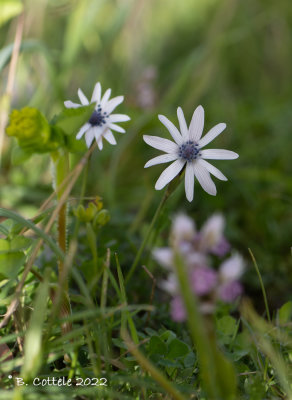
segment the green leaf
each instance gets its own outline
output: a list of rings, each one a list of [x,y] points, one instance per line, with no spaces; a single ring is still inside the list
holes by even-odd
[[[232,317],[228,315],[225,316],[216,321],[216,327],[218,332],[219,330],[220,337],[223,343],[227,344],[230,343],[237,330],[237,324],[236,320]]]
[[[75,134],[77,134],[78,130],[79,129],[77,129],[74,134],[65,136],[65,145],[69,152],[72,153],[85,153],[87,150],[86,144],[85,140],[77,140]]]
[[[184,359],[184,366],[187,368],[192,367],[193,369],[197,361],[196,357],[194,353],[195,352],[190,351],[186,356]]]
[[[88,121],[94,109],[95,104],[89,104],[91,105],[74,108],[68,108],[70,109],[64,108],[60,114],[56,116],[52,122],[56,127],[62,129],[66,135],[72,135],[76,136],[77,133],[80,127]]]
[[[189,347],[183,342],[176,338],[170,342],[168,350],[167,358],[173,360],[174,360],[179,357],[183,357],[187,355],[190,351]]]
[[[18,251],[22,251],[28,249],[31,244],[32,244],[33,240],[33,239],[23,236],[18,236],[14,238],[10,241],[11,250]]]
[[[1,208],[0,209],[0,216],[4,217],[9,218],[19,223],[23,226],[33,230],[38,236],[44,240],[44,241],[52,250],[57,256],[59,258],[62,260],[64,259],[64,254],[60,248],[57,245],[44,231],[37,227],[34,223],[29,220],[27,220],[21,216],[16,213],[12,211]]]
[[[13,148],[12,153],[12,164],[15,165],[19,165],[26,161],[31,157],[32,153],[24,150],[21,147],[17,146]]]
[[[291,319],[292,315],[292,301],[288,301],[280,308],[278,312],[279,320],[280,324],[284,324],[288,323]]]
[[[23,251],[29,247],[32,243],[32,239],[20,236],[12,239],[13,240],[4,239],[0,239],[0,278],[3,279],[7,278],[12,279],[16,278],[19,272],[20,268],[24,265],[25,261],[25,255]]]
[[[1,0],[0,7],[0,26],[4,24],[10,19],[18,15],[22,12],[23,8],[23,3],[19,0]]]
[[[175,361],[167,359],[160,359],[159,362],[160,365],[170,368],[180,368],[181,366],[181,364],[177,361]]]
[[[150,338],[149,345],[149,350],[150,354],[154,354],[165,355],[167,352],[167,345],[157,336],[153,336]]]
[[[176,339],[176,334],[173,332],[169,330],[168,330],[164,332],[160,335],[161,340],[165,341],[168,345],[175,337]]]
[[[7,278],[12,279],[16,278],[19,272],[20,268],[24,265],[25,261],[25,254],[22,252],[12,251],[10,252],[8,251],[4,253],[0,252],[0,280],[5,279]]]

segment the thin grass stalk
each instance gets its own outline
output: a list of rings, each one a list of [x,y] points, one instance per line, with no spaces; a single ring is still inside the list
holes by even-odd
[[[147,232],[137,253],[133,263],[125,279],[125,284],[127,284],[133,275],[136,269],[141,257],[144,250],[148,242],[155,225],[163,207],[170,196],[175,190],[178,186],[180,182],[183,175],[182,172],[175,180],[169,183],[159,204],[153,217],[150,225]]]
[[[267,297],[264,285],[260,271],[253,253],[251,249],[249,247],[248,250],[252,259],[254,266],[258,276],[262,292],[265,306],[267,317],[269,322],[271,323],[271,318],[268,303]]]
[[[14,42],[13,50],[8,72],[8,77],[7,81],[6,90],[4,94],[0,99],[0,153],[0,167],[2,162],[2,155],[4,139],[4,130],[8,119],[8,115],[10,111],[11,102],[16,74],[17,64],[19,56],[22,39],[24,26],[24,14],[22,13],[18,18]]]

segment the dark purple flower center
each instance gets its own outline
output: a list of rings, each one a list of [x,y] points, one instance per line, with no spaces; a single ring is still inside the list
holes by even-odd
[[[101,126],[105,124],[106,122],[106,118],[108,118],[108,117],[107,113],[102,111],[102,109],[100,105],[97,106],[99,107],[95,110],[93,112],[88,122],[93,126]]]
[[[188,162],[190,162],[196,159],[200,156],[200,149],[197,143],[196,143],[192,141],[188,141],[184,143],[179,147],[179,157],[187,161]]]

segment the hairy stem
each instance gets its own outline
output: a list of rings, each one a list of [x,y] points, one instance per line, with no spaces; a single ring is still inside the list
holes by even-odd
[[[58,202],[62,198],[65,188],[63,187],[59,191],[58,189],[66,178],[69,173],[69,155],[67,151],[60,150],[51,154],[52,159],[54,167],[54,181],[55,187],[57,191],[57,196]],[[58,261],[59,283],[63,279],[65,279],[63,286],[62,302],[60,308],[60,316],[63,317],[70,315],[71,310],[69,294],[68,293],[68,281],[66,277],[64,277],[64,263],[63,259]],[[61,207],[58,214],[58,243],[61,250],[66,254],[67,240],[67,224],[66,220],[67,214],[67,206],[66,201]],[[71,324],[65,323],[62,327],[63,334],[71,330]]]

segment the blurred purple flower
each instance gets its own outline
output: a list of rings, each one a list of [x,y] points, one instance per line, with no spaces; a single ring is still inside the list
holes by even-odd
[[[226,255],[230,250],[231,247],[229,242],[224,238],[226,237],[222,237],[218,243],[210,250],[213,254],[219,256],[217,257],[222,257]]]
[[[209,293],[213,290],[216,285],[218,280],[216,271],[208,267],[195,267],[191,272],[191,284],[192,288],[197,295],[199,296],[203,296]]]
[[[219,298],[223,301],[227,303],[231,303],[237,299],[242,293],[243,292],[243,288],[239,281],[233,281],[229,282],[222,285],[218,288],[218,292]]]
[[[186,313],[183,302],[180,296],[177,296],[173,298],[171,302],[171,316],[173,320],[177,322],[181,322],[185,320],[186,318]]]

